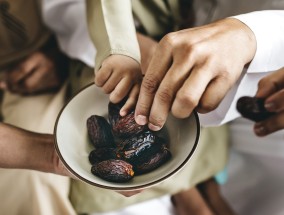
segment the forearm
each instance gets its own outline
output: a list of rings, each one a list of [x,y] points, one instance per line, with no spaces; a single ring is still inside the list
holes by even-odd
[[[73,177],[66,169],[61,162],[55,151],[54,144],[54,139],[53,135],[49,134],[41,134],[28,131],[6,124],[0,123],[0,168],[7,168],[28,169],[51,173]]]
[[[134,59],[140,63],[140,55],[139,46],[137,41],[135,27],[132,15],[131,0],[115,0],[117,1],[109,0],[86,0],[87,6],[87,13],[88,27],[91,38],[97,50],[96,63],[96,71],[100,68],[103,60],[107,57],[112,54],[119,54],[128,56]]]
[[[38,134],[30,132],[20,129],[4,124],[0,124],[0,133],[1,137],[0,146],[0,163],[1,167],[6,168],[20,168],[48,171],[52,169],[52,164],[47,163],[46,160],[52,160],[53,142],[52,135]]]

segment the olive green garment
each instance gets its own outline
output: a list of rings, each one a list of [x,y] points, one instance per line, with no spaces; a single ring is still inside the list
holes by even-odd
[[[47,29],[43,24],[41,15],[40,0],[26,0],[22,1],[8,0],[0,1],[0,71],[5,69],[8,66],[33,52],[43,45],[48,39],[50,35],[49,31]]]
[[[213,176],[218,172],[223,169],[227,159],[227,148],[228,138],[226,125],[218,128],[207,128],[202,130],[198,147],[186,166],[177,174],[158,185],[145,190],[145,191],[132,197],[125,197],[113,191],[98,188],[76,180],[72,181],[70,197],[72,204],[78,213],[106,212],[119,209],[130,205],[136,203],[155,198],[171,193],[175,193],[190,188],[203,181]],[[78,62],[73,62],[72,64],[70,81],[73,94],[88,84],[93,82],[93,69],[89,68]]]

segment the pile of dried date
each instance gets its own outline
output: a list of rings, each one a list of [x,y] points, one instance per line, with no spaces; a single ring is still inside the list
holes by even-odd
[[[90,139],[95,149],[90,152],[89,156],[89,160],[92,166],[91,171],[93,174],[105,180],[113,182],[127,182],[137,175],[149,172],[157,168],[166,162],[171,158],[171,154],[166,144],[166,140],[155,133],[147,129],[147,126],[141,126],[136,123],[134,117],[134,111],[123,117],[120,116],[119,112],[124,102],[117,104],[109,103],[108,108],[108,120],[102,116],[94,115],[90,116],[87,120],[87,128]]]

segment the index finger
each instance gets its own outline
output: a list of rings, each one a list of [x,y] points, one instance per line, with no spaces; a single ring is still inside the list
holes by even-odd
[[[157,90],[162,80],[169,68],[172,61],[172,54],[170,48],[164,43],[162,42],[158,44],[145,75],[143,79],[138,100],[136,107],[135,114],[135,119],[138,124],[143,125],[147,124],[152,104]]]

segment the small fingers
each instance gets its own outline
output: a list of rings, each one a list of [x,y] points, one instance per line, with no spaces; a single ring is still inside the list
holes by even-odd
[[[131,80],[128,78],[122,78],[120,81],[112,91],[110,95],[110,101],[113,103],[117,103],[121,101],[129,92],[132,86]]]
[[[120,77],[114,73],[112,73],[112,74],[104,84],[104,85],[101,86],[101,87],[106,94],[110,94],[115,89],[118,84],[123,78],[124,77]]]
[[[108,80],[111,76],[113,71],[107,67],[103,67],[98,71],[97,72],[95,76],[95,83],[98,87],[102,87]]]
[[[137,84],[135,85],[134,85],[129,94],[128,98],[126,102],[123,106],[120,111],[120,115],[123,116],[127,115],[130,111],[134,108],[138,98],[140,86],[141,85]]]

